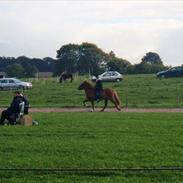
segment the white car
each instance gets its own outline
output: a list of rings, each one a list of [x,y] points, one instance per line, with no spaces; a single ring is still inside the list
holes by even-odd
[[[6,90],[21,89],[27,89],[32,88],[32,84],[29,82],[25,82],[15,78],[3,78],[1,79],[0,80],[0,90]]]
[[[118,82],[123,80],[123,78],[122,74],[118,73],[120,72],[114,71],[107,71],[102,74],[98,76],[102,81],[106,81],[110,82],[111,80],[111,82],[115,81]],[[94,81],[96,81],[96,77],[94,76],[92,76],[91,80]]]

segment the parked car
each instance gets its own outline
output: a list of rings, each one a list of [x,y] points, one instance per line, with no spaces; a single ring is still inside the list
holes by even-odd
[[[27,89],[32,88],[32,84],[29,82],[25,82],[15,78],[3,78],[1,79],[0,80],[0,90],[6,90],[21,89]]]
[[[183,67],[181,66],[177,66],[179,67],[173,67],[167,70],[159,72],[155,75],[159,78],[176,77],[182,77],[183,75]]]
[[[99,78],[103,81],[113,82],[116,81],[117,82],[122,81],[123,77],[122,74],[118,73],[120,72],[114,71],[107,71],[103,73],[104,74],[99,75]],[[94,76],[92,76],[91,80],[94,81],[96,81],[96,77]]]

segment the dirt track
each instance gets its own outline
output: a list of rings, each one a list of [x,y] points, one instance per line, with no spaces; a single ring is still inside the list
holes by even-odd
[[[114,108],[108,108],[104,111],[107,112],[123,112],[128,113],[130,112],[145,113],[151,112],[156,113],[183,113],[183,108],[174,108],[170,109],[166,108],[135,108],[124,108],[120,111],[118,111]],[[45,113],[52,112],[91,112],[91,108],[30,108],[30,112],[34,113],[35,112],[41,112]],[[99,112],[101,108],[96,108],[95,112]],[[4,110],[4,108],[0,108],[0,111]]]

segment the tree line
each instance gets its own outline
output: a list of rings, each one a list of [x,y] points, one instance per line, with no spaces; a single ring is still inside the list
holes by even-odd
[[[117,57],[113,51],[110,51],[108,54],[101,49],[97,47],[97,45],[90,43],[83,43],[81,44],[71,44],[63,45],[60,49],[56,51],[56,59],[50,57],[46,57],[42,59],[38,58],[29,58],[25,56],[21,56],[16,58],[12,57],[0,57],[0,71],[5,72],[8,76],[15,77],[33,77],[39,72],[52,72],[55,76],[59,75],[64,71],[81,74],[99,74],[107,70],[114,70],[118,71],[123,74],[154,73],[169,68],[164,65],[160,57],[157,53],[153,52],[149,52],[144,55],[140,63],[136,64],[131,64],[128,60],[121,58]]]
[[[21,56],[16,58],[12,57],[0,57],[0,72],[5,72],[7,76],[12,77],[35,77],[38,72],[54,72],[55,65],[56,59],[54,59],[50,57],[46,57],[42,59],[38,58],[29,58],[25,56]]]

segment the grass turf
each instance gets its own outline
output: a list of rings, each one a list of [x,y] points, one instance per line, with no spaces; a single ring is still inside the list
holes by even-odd
[[[125,75],[123,82],[104,83],[104,88],[109,87],[115,89],[118,93],[124,107],[151,107],[166,108],[164,107],[173,108],[178,107],[178,108],[183,106],[183,82],[182,78],[172,78],[159,80],[153,75]],[[43,79],[38,79],[30,80],[33,84],[33,88],[24,92],[28,97],[30,101],[32,107],[82,107],[82,102],[85,97],[84,92],[77,89],[79,85],[83,80],[89,77],[79,77],[74,80],[73,84],[68,82],[61,84],[58,83],[57,78]],[[12,98],[12,91],[0,91],[0,100],[1,98],[0,106],[8,106]],[[99,106],[103,105],[102,101],[101,103],[95,105]],[[111,107],[114,105],[109,102],[109,106]]]
[[[148,113],[144,114],[134,113],[43,113],[33,114],[34,119],[40,122],[38,126],[27,127],[19,126],[4,126],[0,128],[0,167],[19,168],[50,168],[69,167],[92,168],[115,168],[138,167],[154,167],[183,166],[183,146],[182,142],[183,136],[183,114],[176,114]],[[1,182],[128,182],[132,183],[141,182],[182,182],[183,172],[179,171],[168,171],[150,172],[142,171],[140,172],[120,172],[113,174],[88,173],[70,174],[58,173],[24,172],[0,172]]]

